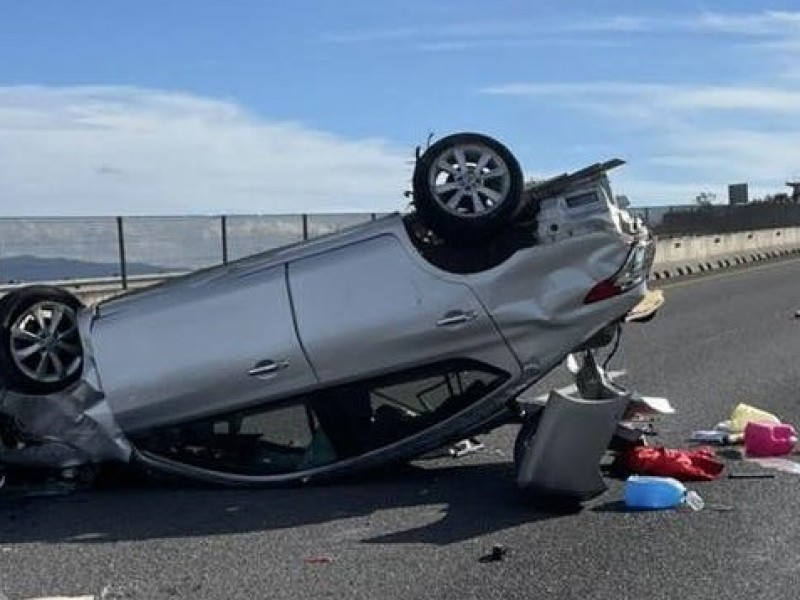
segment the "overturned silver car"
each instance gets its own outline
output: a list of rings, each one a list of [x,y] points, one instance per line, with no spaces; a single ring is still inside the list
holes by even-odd
[[[395,214],[338,233],[196,272],[86,307],[64,290],[40,286],[18,288],[0,299],[0,440],[0,465],[59,469],[113,462],[225,484],[304,482],[409,459],[524,416],[517,397],[571,355],[608,344],[626,319],[651,317],[653,311],[631,314],[645,295],[654,246],[647,230],[615,201],[606,173],[623,162],[612,160],[548,180],[525,184],[517,160],[503,145],[483,135],[467,133],[445,137],[418,154],[413,181],[413,211]],[[535,427],[528,426],[518,454],[521,482],[544,481],[534,471],[545,454],[533,442]],[[606,445],[620,412],[618,404],[600,419],[611,427],[596,443]],[[528,424],[540,423],[528,407]]]

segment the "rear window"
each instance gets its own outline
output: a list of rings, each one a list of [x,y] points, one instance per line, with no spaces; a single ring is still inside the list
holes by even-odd
[[[578,208],[598,203],[600,200],[598,194],[593,191],[570,196],[565,199],[566,203],[569,208]]]

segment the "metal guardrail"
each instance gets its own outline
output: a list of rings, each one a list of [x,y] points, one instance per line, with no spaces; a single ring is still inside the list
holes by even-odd
[[[185,274],[181,273],[165,273],[156,275],[138,276],[133,276],[128,279],[124,288],[119,277],[90,279],[76,279],[35,282],[37,284],[60,287],[69,290],[88,304],[94,303],[107,298],[118,295],[123,292],[154,286],[167,280]],[[31,282],[16,284],[0,285],[0,297],[15,289],[32,285]]]
[[[108,277],[106,278],[95,278],[67,279],[47,281],[41,283],[55,286],[68,288],[77,291],[85,291],[89,292],[97,290],[116,289],[122,289],[120,277]],[[138,288],[160,283],[168,279],[183,275],[187,272],[181,271],[182,272],[162,273],[151,275],[141,275],[128,277],[127,286],[130,288]],[[0,293],[8,292],[18,288],[29,286],[31,282],[19,282],[21,283],[6,284],[0,285]]]

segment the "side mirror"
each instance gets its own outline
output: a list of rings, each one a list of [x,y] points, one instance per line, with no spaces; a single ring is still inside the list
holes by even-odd
[[[619,209],[626,209],[630,206],[630,202],[627,196],[623,195],[619,195],[614,198]]]

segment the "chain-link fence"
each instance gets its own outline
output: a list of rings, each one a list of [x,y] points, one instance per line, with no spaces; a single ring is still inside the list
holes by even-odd
[[[338,214],[316,214],[237,216],[13,218],[0,218],[0,284],[25,282],[107,278],[119,278],[125,287],[129,277],[187,271],[227,262],[274,248],[341,230],[378,217],[370,213],[342,213]],[[704,235],[769,228],[800,226],[800,203],[751,203],[745,205],[673,206],[634,207],[629,210],[640,217],[659,236]]]
[[[125,286],[129,277],[187,271],[227,262],[273,248],[339,231],[376,218],[377,214],[359,213],[355,214],[317,214],[242,216],[50,218],[0,218],[0,284],[11,283],[103,278],[120,278]]]

